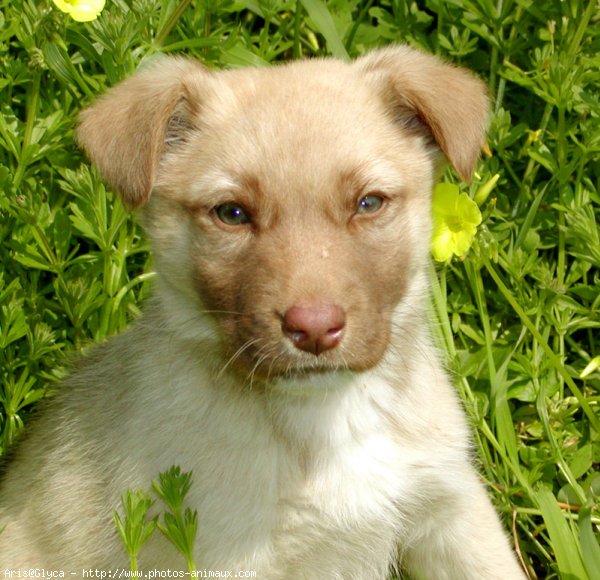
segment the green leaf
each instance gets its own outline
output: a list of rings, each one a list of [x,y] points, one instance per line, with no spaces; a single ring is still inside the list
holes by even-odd
[[[594,532],[591,517],[592,511],[591,507],[586,506],[581,509],[579,516],[579,530],[581,547],[584,563],[590,579],[600,578],[600,548],[597,537]]]
[[[28,322],[23,307],[23,301],[13,297],[9,302],[1,305],[0,310],[0,348],[5,348],[12,343],[27,335],[28,329]]]
[[[165,503],[173,512],[177,512],[182,506],[184,499],[190,488],[192,483],[192,476],[191,472],[181,472],[180,466],[172,466],[170,469],[159,474],[159,480],[153,482],[153,489]]]
[[[44,45],[43,50],[45,61],[52,72],[67,86],[78,86],[86,93],[92,96],[87,86],[75,68],[66,51],[53,43],[49,42]]]
[[[535,493],[535,498],[541,511],[554,550],[559,571],[562,578],[566,580],[583,580],[588,578],[582,559],[578,540],[559,507],[555,497],[551,491],[544,487],[539,487]]]
[[[300,0],[315,26],[317,31],[321,33],[327,42],[327,46],[332,55],[342,60],[349,60],[349,55],[339,35],[332,17],[325,3],[321,0]]]
[[[157,525],[156,518],[148,520],[148,513],[154,502],[148,493],[142,490],[127,490],[123,495],[121,499],[121,505],[123,512],[123,517],[115,510],[113,514],[113,518],[121,539],[130,557],[136,559],[142,547],[147,541],[153,533]]]
[[[256,54],[241,45],[236,45],[227,51],[222,57],[223,63],[233,67],[248,67],[246,66],[262,67],[269,66],[269,63]]]

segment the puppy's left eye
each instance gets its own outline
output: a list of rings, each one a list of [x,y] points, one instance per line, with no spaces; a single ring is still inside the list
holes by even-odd
[[[357,215],[373,214],[380,210],[384,203],[384,199],[382,196],[375,194],[368,194],[360,199],[357,205],[356,212]]]
[[[249,215],[243,207],[234,203],[226,203],[216,207],[214,211],[220,221],[231,226],[238,226],[247,224],[251,221]]]

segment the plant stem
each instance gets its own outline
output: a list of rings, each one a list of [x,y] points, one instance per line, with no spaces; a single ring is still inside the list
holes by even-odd
[[[463,264],[473,291],[479,315],[484,333],[488,366],[491,384],[496,374],[496,369],[493,354],[493,338],[487,308],[483,294],[483,283],[480,271],[475,272],[471,262],[465,261]]]
[[[161,30],[157,34],[153,44],[155,48],[161,47],[183,13],[191,3],[191,0],[182,0],[177,7],[173,12]]]
[[[29,153],[32,140],[33,132],[38,111],[40,83],[41,79],[41,72],[34,72],[31,85],[27,94],[26,117],[26,121],[17,168],[14,176],[13,183],[15,192],[19,189],[27,167],[29,163]]]
[[[357,31],[364,18],[374,1],[375,0],[368,0],[361,9],[359,14],[355,20],[345,43],[346,50],[349,52],[351,51],[353,41]]]

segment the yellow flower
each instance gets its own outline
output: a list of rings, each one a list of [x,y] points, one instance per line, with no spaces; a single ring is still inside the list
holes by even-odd
[[[435,188],[433,194],[433,235],[431,247],[435,260],[442,262],[451,258],[453,254],[457,256],[464,256],[470,247],[482,218],[480,211],[476,203],[465,193],[460,193],[458,186],[448,183],[440,183]]]
[[[68,13],[76,22],[85,22],[93,20],[97,18],[104,7],[105,3],[105,0],[53,0],[56,7],[63,12]]]

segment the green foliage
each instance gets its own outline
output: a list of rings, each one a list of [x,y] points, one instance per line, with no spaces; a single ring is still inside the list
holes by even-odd
[[[122,518],[116,510],[113,515],[117,530],[130,559],[130,567],[133,572],[138,571],[138,556],[142,547],[154,532],[157,524],[156,518],[147,521],[147,515],[154,502],[148,493],[141,490],[134,491],[128,490],[123,494],[122,501],[123,516]]]
[[[192,484],[192,474],[188,472],[181,472],[179,466],[173,466],[166,472],[160,474],[158,481],[154,481],[152,486],[154,491],[162,500],[168,510],[163,515],[163,522],[158,524],[160,530],[185,557],[190,572],[195,570],[193,558],[193,548],[198,526],[198,519],[197,512],[188,508],[182,510],[183,501]]]
[[[130,559],[130,569],[134,572],[138,572],[138,556],[142,547],[154,532],[157,527],[185,558],[189,572],[195,571],[193,556],[193,548],[198,526],[198,513],[188,508],[182,509],[185,498],[192,484],[192,473],[182,472],[179,466],[173,466],[167,471],[159,474],[159,479],[152,483],[152,488],[167,510],[162,512],[162,522],[159,514],[149,520],[148,514],[154,503],[150,495],[142,490],[127,490],[122,499],[123,519],[116,510],[114,518],[117,529]]]
[[[0,446],[5,449],[17,436],[35,402],[51,393],[64,375],[65,354],[120,331],[138,312],[152,276],[146,243],[137,226],[73,145],[73,129],[79,110],[99,92],[133,72],[141,62],[157,53],[186,51],[212,67],[264,66],[276,60],[334,53],[342,59],[391,42],[406,42],[469,67],[488,81],[493,110],[489,144],[492,155],[484,158],[472,183],[462,189],[472,195],[497,173],[498,181],[484,209],[484,222],[469,256],[439,268],[434,286],[436,328],[472,423],[482,471],[514,537],[514,543],[530,573],[545,578],[600,578],[598,538],[600,374],[596,365],[581,379],[581,373],[599,353],[600,263],[599,197],[600,152],[600,16],[597,2],[510,0],[368,0],[255,1],[217,0],[109,0],[99,20],[80,25],[52,8],[50,0],[0,0],[0,313]],[[195,524],[179,513],[190,530]]]

